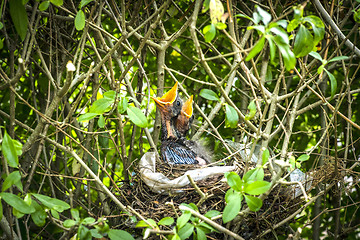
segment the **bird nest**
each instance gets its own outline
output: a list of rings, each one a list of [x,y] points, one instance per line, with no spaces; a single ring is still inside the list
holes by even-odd
[[[146,219],[151,218],[157,222],[165,217],[175,217],[181,214],[178,206],[182,203],[194,203],[198,205],[199,211],[203,214],[210,210],[217,210],[223,212],[225,205],[225,193],[229,189],[229,185],[224,180],[224,173],[217,173],[195,181],[196,186],[189,182],[181,187],[172,187],[167,191],[157,189],[148,184],[148,179],[144,179],[144,175],[141,168],[140,168],[132,179],[130,185],[124,191],[126,197],[132,208],[142,215]],[[271,229],[278,224],[290,217],[287,223],[291,223],[294,218],[292,215],[299,213],[306,202],[303,197],[302,193],[297,185],[282,185],[278,184],[271,192],[263,202],[263,207],[257,212],[251,212],[244,218],[236,222],[228,223],[227,228],[232,230],[246,239],[255,238],[260,238],[265,239],[273,237]],[[195,165],[190,165],[186,166],[161,164],[157,167],[153,166],[154,174],[158,174],[159,170],[170,182],[180,178],[189,179],[185,175],[192,171],[196,171],[200,169]],[[317,185],[330,179],[335,179],[334,175],[333,166],[325,164],[322,168],[307,174],[308,178],[303,184],[308,192]],[[282,227],[278,227],[276,231],[283,234],[290,230],[285,223]],[[240,167],[227,166],[238,172],[242,177],[244,168]],[[265,180],[270,181],[271,175],[269,171],[265,169]],[[224,237],[219,233],[213,233],[212,237],[216,239]],[[207,195],[205,199],[199,194],[200,190]],[[209,168],[201,168],[200,173],[205,171]],[[263,236],[261,234],[267,230],[268,234]],[[221,219],[215,221],[222,225]]]

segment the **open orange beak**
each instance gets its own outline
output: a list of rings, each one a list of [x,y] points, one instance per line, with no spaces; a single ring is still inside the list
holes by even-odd
[[[177,96],[178,82],[176,82],[174,86],[165,94],[161,97],[154,98],[152,96],[151,98],[160,106],[168,105],[172,104],[175,100]]]
[[[193,96],[191,95],[189,99],[185,102],[182,108],[182,112],[184,113],[187,118],[191,118],[191,117],[193,113],[193,105],[192,107],[193,100]]]

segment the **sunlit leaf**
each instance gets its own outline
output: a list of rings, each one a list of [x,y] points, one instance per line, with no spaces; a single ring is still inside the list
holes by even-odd
[[[100,115],[98,122],[98,126],[101,128],[104,128],[105,126],[105,120],[103,116],[104,115]]]
[[[148,124],[148,123],[147,119],[145,115],[140,109],[130,105],[127,109],[127,113],[128,115],[130,120],[136,125],[142,128],[146,128]]]
[[[259,195],[264,193],[270,189],[270,182],[264,181],[256,181],[249,184],[245,184],[244,188],[244,192],[248,194],[255,195]]]
[[[63,0],[50,0],[51,3],[57,6],[59,6],[63,5]]]
[[[181,239],[186,239],[190,237],[194,230],[194,225],[190,223],[186,223],[183,227],[178,230],[178,232],[177,232]]]
[[[197,236],[197,240],[206,240],[207,238],[205,233],[200,227],[196,227]]]
[[[279,35],[277,35],[273,38],[281,53],[283,58],[286,69],[288,71],[292,70],[295,67],[296,63],[296,59],[294,53],[290,50],[289,45],[283,42],[282,38],[279,37]]]
[[[177,228],[180,229],[188,222],[191,216],[191,213],[186,211],[177,219]]]
[[[76,221],[75,221],[71,219],[68,219],[64,221],[63,226],[67,228],[69,228],[75,225],[76,225]]]
[[[210,42],[215,38],[216,34],[216,28],[214,24],[210,24],[210,25],[205,26],[203,30],[204,36],[206,42]]]
[[[223,5],[220,0],[210,0],[209,8],[210,10],[210,15],[211,21],[214,25],[215,24],[220,21],[222,16],[224,13],[224,9]]]
[[[321,61],[322,63],[323,60],[319,53],[313,51],[309,53],[309,55]]]
[[[300,156],[299,157],[297,160],[298,161],[303,161],[301,162],[309,160],[310,156],[307,154],[303,154]]]
[[[254,46],[245,59],[245,61],[248,61],[255,57],[263,48],[265,43],[265,38],[264,36],[259,39],[259,40]]]
[[[79,123],[80,122],[87,121],[92,119],[99,115],[98,113],[86,113],[82,115],[78,118]]]
[[[89,110],[89,113],[94,113],[101,114],[105,113],[105,112],[110,110],[111,105],[114,103],[114,99],[109,98],[105,97],[97,100],[92,104]]]
[[[75,28],[79,31],[84,29],[85,25],[85,15],[83,11],[81,10],[80,9],[76,15],[75,20]]]
[[[59,212],[62,212],[70,208],[70,205],[67,203],[61,200],[54,198],[49,197],[41,194],[37,194],[33,193],[32,195],[37,198],[40,202],[50,209],[54,209]]]
[[[219,98],[217,94],[213,91],[209,89],[202,89],[200,92],[200,96],[208,100],[217,101],[219,101]]]
[[[118,110],[120,114],[123,114],[127,109],[129,105],[128,102],[129,101],[125,98],[127,97],[125,97],[121,98],[121,99],[118,106]]]
[[[327,61],[329,62],[333,62],[342,60],[346,60],[350,58],[347,56],[338,56],[333,58]]]
[[[268,149],[266,149],[263,151],[262,158],[262,165],[263,165],[268,162],[270,155],[270,153]]]
[[[225,105],[226,113],[226,118],[231,128],[236,128],[237,126],[238,120],[239,122],[239,118],[238,114],[235,109],[231,106],[227,104]]]
[[[1,198],[8,204],[14,208],[18,211],[25,214],[30,214],[34,212],[36,212],[35,211],[34,207],[30,206],[22,199],[18,196],[11,193],[5,192],[1,192],[0,195]]]
[[[217,22],[215,25],[216,28],[220,30],[226,29],[227,27],[227,25],[226,24],[221,22]]]
[[[314,41],[312,36],[310,32],[304,25],[300,25],[299,31],[297,33],[295,38],[294,47],[294,53],[296,57],[301,57],[305,56],[312,51],[314,45]]]
[[[334,75],[324,68],[324,69],[328,76],[330,81],[331,89],[331,98],[329,99],[333,99],[333,98],[336,92],[337,88],[337,81]]]
[[[270,22],[272,18],[270,13],[269,13],[264,10],[259,6],[256,6],[256,9],[261,17],[261,21],[266,25],[268,25]]]
[[[256,107],[255,100],[253,100],[249,103],[248,108],[249,112],[246,114],[245,119],[245,120],[249,120],[253,119],[254,115],[255,117],[256,111]]]
[[[14,171],[8,175],[5,179],[2,186],[2,190],[3,192],[10,188],[12,185],[16,185],[21,191],[23,191],[23,187],[21,181],[21,176],[19,171]]]
[[[164,226],[172,225],[174,223],[174,219],[171,217],[165,217],[161,219],[158,223],[158,225],[166,225]]]
[[[239,193],[236,193],[228,195],[227,204],[224,209],[222,217],[224,223],[226,223],[232,220],[236,217],[239,212],[241,208],[242,195]]]
[[[81,0],[80,5],[79,9],[80,7],[80,9],[87,5],[89,3],[93,1],[94,0]]]
[[[16,151],[16,149],[13,141],[6,131],[5,132],[2,144],[2,152],[10,167],[17,168],[19,163],[18,158]]]
[[[43,11],[47,10],[50,4],[50,1],[43,1],[39,6],[39,10],[42,11]]]
[[[211,210],[207,212],[206,212],[204,216],[211,219],[212,218],[217,216],[221,214],[222,213],[216,210]]]
[[[242,189],[242,185],[243,185],[242,181],[240,177],[237,173],[233,172],[229,172],[224,174],[230,187],[235,190],[240,192]]]
[[[245,200],[250,210],[255,212],[259,210],[262,206],[262,200],[256,197],[248,195],[245,195]]]

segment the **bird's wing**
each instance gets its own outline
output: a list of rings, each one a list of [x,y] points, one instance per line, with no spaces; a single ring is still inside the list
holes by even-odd
[[[196,154],[190,149],[187,146],[183,145],[176,141],[169,141],[165,143],[164,143],[162,147],[162,156],[165,161],[171,164],[198,164],[198,162],[196,159]]]

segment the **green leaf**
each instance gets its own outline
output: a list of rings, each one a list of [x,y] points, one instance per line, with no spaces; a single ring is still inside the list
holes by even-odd
[[[3,49],[3,41],[0,37],[0,50]],[[2,24],[0,21],[0,26]],[[0,29],[1,29],[1,28],[0,27]]]
[[[210,24],[210,25],[205,26],[203,30],[204,36],[206,42],[210,42],[215,38],[216,34],[216,28],[214,24]]]
[[[196,227],[197,236],[197,240],[206,240],[207,238],[205,233],[200,227]]]
[[[306,161],[311,157],[307,154],[303,154],[300,156],[299,157],[297,160],[298,161],[303,161],[301,162]]]
[[[249,195],[245,195],[245,200],[250,210],[255,212],[259,210],[262,206],[262,200],[256,197],[251,196]]]
[[[202,13],[204,13],[209,10],[210,2],[210,0],[205,0],[203,4]]]
[[[127,108],[127,113],[131,121],[136,125],[142,128],[146,128],[148,124],[147,118],[146,117],[143,112],[139,109],[131,105]]]
[[[108,233],[109,238],[112,240],[135,240],[132,235],[125,231],[121,230],[114,229],[110,229]]]
[[[37,198],[40,202],[50,209],[53,209],[59,212],[62,212],[70,208],[70,205],[67,203],[61,200],[54,198],[49,197],[41,194],[37,194],[33,193],[32,195]]]
[[[39,6],[39,10],[42,11],[43,11],[47,10],[50,4],[50,1],[43,1]]]
[[[231,128],[236,128],[237,126],[238,120],[239,122],[239,117],[235,109],[231,106],[227,104],[225,105],[226,113],[226,118]]]
[[[350,58],[347,56],[338,56],[333,58],[327,61],[329,62],[333,62],[342,60],[346,60]]]
[[[97,229],[90,229],[91,234],[93,238],[99,239],[103,238],[103,235],[99,233],[99,230]]]
[[[161,219],[158,223],[158,225],[162,225],[166,226],[171,225],[174,223],[174,219],[171,217],[165,217]]]
[[[236,217],[239,212],[241,208],[242,194],[241,194],[238,192],[234,192],[231,194],[227,194],[227,204],[224,209],[222,217],[224,223],[226,223],[232,220]]]
[[[103,94],[103,97],[108,99],[113,101],[111,102],[114,102],[115,101],[116,93],[115,91],[111,90],[106,92]]]
[[[280,35],[276,35],[274,38],[274,40],[279,49],[280,53],[281,52],[284,62],[285,66],[287,70],[288,71],[292,70],[295,67],[296,63],[296,59],[294,54],[290,49],[288,44],[284,42],[283,41],[279,36]]]
[[[99,115],[98,113],[86,113],[82,115],[78,118],[79,123],[80,122],[87,121],[92,119]]]
[[[186,223],[183,227],[178,230],[178,232],[177,232],[181,239],[186,239],[190,237],[194,230],[194,225],[190,223]]]
[[[243,177],[243,181],[246,183],[248,183],[259,180],[258,178],[257,180],[258,174],[258,168],[256,168],[251,170],[250,170],[247,172],[246,173]]]
[[[221,214],[222,213],[216,210],[208,210],[210,211],[206,212],[204,216],[211,219],[212,218],[217,216]]]
[[[6,131],[5,132],[2,144],[2,152],[10,167],[17,168],[19,163],[18,158],[16,151],[16,149],[13,141]]]
[[[74,208],[71,209],[71,214],[73,218],[77,221],[81,221],[80,220],[79,210]]]
[[[253,22],[255,22],[254,19],[246,15],[242,14],[236,14],[235,17],[240,17],[245,18]]]
[[[326,69],[324,67],[324,69],[328,76],[330,81],[331,89],[331,96],[330,100],[332,100],[336,92],[337,88],[337,82],[335,76]]]
[[[200,96],[208,100],[215,101],[219,101],[219,98],[217,94],[213,91],[209,89],[202,89],[200,92]]]
[[[16,185],[21,191],[22,193],[23,191],[23,187],[21,181],[21,176],[19,171],[15,171],[11,173],[6,177],[6,178],[4,182],[3,181],[2,190],[3,192],[10,188],[12,185]]]
[[[227,27],[227,25],[226,24],[221,22],[217,22],[215,25],[216,28],[220,30],[226,29]]]
[[[57,6],[59,6],[63,5],[63,0],[50,0],[51,3]]]
[[[63,226],[67,228],[71,228],[72,226],[76,225],[76,221],[75,221],[71,219],[68,219],[63,222]]]
[[[109,110],[110,110],[111,105],[114,103],[114,99],[108,98],[109,97],[105,97],[97,100],[93,103],[89,110],[89,113],[93,113],[102,114]]]
[[[173,240],[182,240],[178,234],[176,234],[170,239]]]
[[[270,14],[264,10],[259,6],[257,4],[256,9],[259,14],[260,17],[261,15],[261,19],[264,24],[267,25],[269,24],[272,18]]]
[[[60,218],[58,211],[57,211],[54,209],[50,209],[51,214],[54,218],[59,220]]]
[[[104,115],[100,115],[98,122],[98,126],[101,128],[104,128],[105,126],[105,120],[103,116]]]
[[[32,214],[31,212],[31,217],[35,224],[40,227],[44,226],[46,222],[47,215],[45,211],[42,207],[43,206],[39,205],[36,201],[31,201],[31,205],[35,210]]]
[[[273,36],[265,36],[268,41],[270,49],[270,60],[273,65],[274,63],[275,56],[276,50],[276,46],[273,40]]]
[[[249,53],[245,59],[245,61],[248,61],[255,57],[263,48],[265,43],[265,38],[264,36],[259,39],[259,40],[252,49]]]
[[[0,195],[4,201],[18,211],[25,214],[30,214],[34,212],[36,212],[35,211],[34,207],[30,206],[22,199],[18,196],[11,193],[5,192],[1,192]]]
[[[289,37],[286,31],[282,28],[278,26],[274,27],[273,27],[269,30],[273,33],[276,34],[276,37],[281,40],[284,44],[289,45]]]
[[[256,111],[256,107],[255,100],[253,100],[249,103],[248,108],[249,112],[246,114],[245,119],[245,120],[249,120],[253,119],[254,115],[255,117]]]
[[[85,26],[85,15],[83,11],[81,10],[80,9],[76,15],[75,20],[75,26],[78,31],[83,30]]]
[[[92,217],[87,217],[83,220],[82,221],[81,223],[85,225],[87,225],[91,224],[95,222],[95,219]]]
[[[28,25],[28,19],[25,7],[22,2],[22,0],[11,0],[10,2],[9,0],[10,14],[16,30],[20,37],[22,41],[25,39],[27,31]]]
[[[94,0],[81,0],[80,7],[79,6],[80,9],[87,5],[89,3],[93,1]]]
[[[301,21],[298,19],[294,19],[292,20],[291,20],[287,27],[287,32],[290,32],[296,29],[297,28]]]
[[[129,103],[128,105],[128,101],[124,96],[119,103],[118,108],[119,113],[122,114],[127,110]]]
[[[177,228],[180,229],[188,222],[191,216],[191,213],[186,211],[177,219]]]
[[[270,155],[270,153],[268,149],[266,149],[263,151],[262,158],[262,165],[263,165],[268,162]]]
[[[135,227],[137,228],[138,227],[149,227],[149,223],[148,225],[144,220],[142,220],[138,222],[137,223]]]
[[[92,240],[92,238],[90,230],[86,227],[82,225],[79,225],[78,232],[78,238],[81,240]]]
[[[301,24],[299,30],[296,35],[294,45],[294,53],[296,57],[301,57],[305,56],[311,52],[313,48],[314,44],[314,41],[312,36],[310,32],[305,26]]]
[[[228,172],[224,174],[230,187],[235,190],[239,192],[243,191],[242,190],[242,187],[243,183],[240,177],[237,173],[233,172]]]
[[[325,28],[324,24],[320,18],[316,16],[312,15],[311,15],[304,18],[304,22],[308,22],[311,26],[314,33],[314,45],[316,45],[324,38],[325,32]]]
[[[256,181],[249,184],[245,184],[244,188],[244,192],[251,195],[259,195],[264,193],[269,190],[271,185],[270,182],[264,181]]]
[[[323,61],[323,60],[319,53],[315,52],[314,53],[313,51],[309,53],[309,55],[321,61],[322,63]]]

